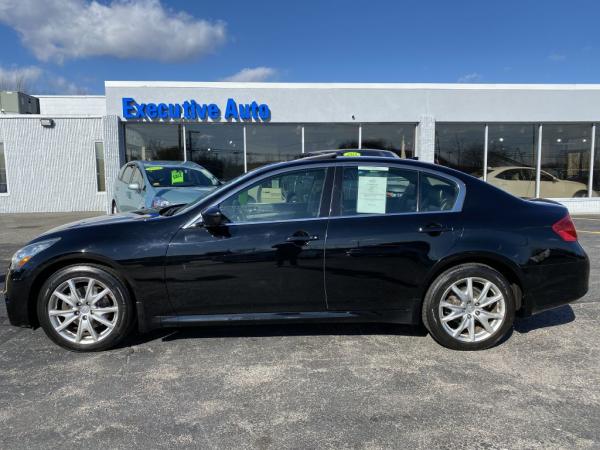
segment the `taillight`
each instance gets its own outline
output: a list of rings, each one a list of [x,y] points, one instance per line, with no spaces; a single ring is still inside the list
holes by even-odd
[[[568,214],[552,226],[553,231],[563,239],[564,241],[571,242],[577,241],[577,234],[575,226],[569,214]]]

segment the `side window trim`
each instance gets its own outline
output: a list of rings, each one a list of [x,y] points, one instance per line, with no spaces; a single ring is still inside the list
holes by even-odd
[[[334,219],[347,218],[390,216],[424,214],[450,213],[463,211],[462,210],[466,193],[466,186],[461,180],[453,176],[425,167],[412,167],[396,162],[387,162],[383,163],[369,162],[362,163],[356,162],[342,162],[335,165],[336,171],[333,196],[330,218]],[[417,210],[412,212],[390,213],[383,214],[379,213],[375,213],[355,215],[340,215],[342,189],[341,184],[343,182],[342,173],[345,166],[358,167],[359,165],[363,166],[379,166],[394,167],[405,170],[418,171],[417,200]],[[421,211],[420,198],[420,194],[422,183],[422,178],[425,173],[453,183],[458,187],[458,193],[453,208],[448,210],[432,211]]]

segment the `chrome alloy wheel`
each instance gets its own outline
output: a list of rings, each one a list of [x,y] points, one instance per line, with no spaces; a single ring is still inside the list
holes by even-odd
[[[88,277],[74,277],[60,284],[53,292],[48,303],[47,312],[50,322],[56,332],[64,339],[74,343],[87,345],[96,343],[108,337],[115,328],[119,317],[119,307],[114,294],[105,284],[96,279]]]
[[[499,288],[493,283],[483,278],[469,277],[453,283],[444,293],[439,305],[439,317],[443,328],[451,337],[464,342],[479,342],[488,338],[500,328],[505,319],[506,313],[506,305],[504,297]]]

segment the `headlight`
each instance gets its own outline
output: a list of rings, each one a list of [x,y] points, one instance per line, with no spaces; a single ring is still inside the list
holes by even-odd
[[[60,240],[60,238],[54,238],[30,244],[22,248],[16,252],[13,256],[11,260],[10,269],[18,269],[22,267],[34,256],[39,253],[48,248]]]
[[[155,209],[160,209],[170,205],[171,203],[167,200],[161,197],[161,196],[157,196],[153,199],[152,204],[152,208]]]

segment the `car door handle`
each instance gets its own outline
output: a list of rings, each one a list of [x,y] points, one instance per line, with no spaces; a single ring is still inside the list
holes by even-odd
[[[304,242],[320,240],[318,235],[310,235],[306,234],[308,235],[292,235],[287,237],[286,240],[288,242]]]
[[[445,232],[452,231],[453,229],[452,227],[448,227],[441,224],[436,223],[432,223],[421,227],[417,230],[421,233],[435,233],[437,234]]]

